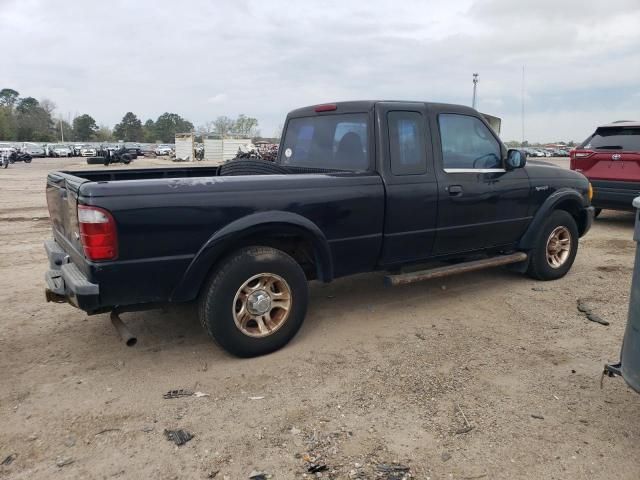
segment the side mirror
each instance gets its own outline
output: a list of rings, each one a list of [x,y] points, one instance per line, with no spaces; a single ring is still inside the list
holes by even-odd
[[[523,168],[526,164],[526,155],[524,151],[517,149],[509,149],[507,153],[506,166],[506,170],[511,170],[519,168]]]

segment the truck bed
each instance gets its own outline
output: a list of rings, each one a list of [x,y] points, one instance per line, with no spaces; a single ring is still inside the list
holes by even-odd
[[[208,166],[204,167],[193,167],[159,168],[127,169],[115,169],[64,171],[59,172],[93,182],[109,181],[130,180],[158,179],[167,178],[206,177],[217,176],[219,172],[219,166]]]
[[[89,181],[95,182],[137,180],[175,178],[193,178],[218,176],[220,173],[220,166],[192,166],[188,167],[153,168],[131,169],[114,169],[63,171],[58,172]],[[289,166],[285,169],[287,174],[333,173],[339,173],[344,171],[336,169],[328,169],[304,167],[295,167]]]

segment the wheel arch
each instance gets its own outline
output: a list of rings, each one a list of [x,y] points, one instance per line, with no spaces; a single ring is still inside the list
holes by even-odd
[[[309,278],[317,278],[325,282],[333,280],[333,263],[328,241],[317,225],[305,217],[291,212],[273,211],[265,211],[246,216],[227,225],[214,233],[198,252],[170,297],[171,302],[191,301],[197,297],[203,285],[218,262],[231,252],[240,248],[253,245],[268,246],[282,250],[289,254],[301,264],[306,254],[313,256],[311,265],[302,265]]]
[[[522,237],[518,245],[520,249],[527,250],[533,248],[539,231],[549,214],[555,210],[563,210],[568,212],[575,219],[580,237],[589,229],[589,220],[588,215],[585,209],[585,201],[582,195],[575,190],[567,188],[556,191],[545,200],[538,210],[526,231]]]

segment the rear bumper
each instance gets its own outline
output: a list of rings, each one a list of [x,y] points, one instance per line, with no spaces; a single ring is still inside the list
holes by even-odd
[[[62,298],[71,304],[89,313],[95,312],[100,306],[100,293],[98,285],[90,282],[75,264],[71,263],[69,255],[61,248],[55,240],[47,240],[44,245],[49,261],[49,269],[45,274],[47,300],[51,301],[56,298]]]
[[[592,205],[597,208],[630,211],[634,211],[632,204],[634,198],[640,195],[640,182],[634,182],[613,181],[597,180],[591,180],[594,192],[592,201]]]

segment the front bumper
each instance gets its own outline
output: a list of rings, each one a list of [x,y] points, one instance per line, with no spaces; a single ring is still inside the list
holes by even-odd
[[[55,240],[46,240],[44,244],[45,249],[49,262],[50,269],[45,274],[47,300],[50,301],[56,298],[63,298],[71,304],[89,313],[95,311],[99,308],[99,286],[88,281],[86,277],[78,268],[75,264],[71,263],[69,255],[65,252]]]
[[[582,213],[584,219],[580,226],[580,237],[584,236],[590,229],[594,221],[595,215],[595,206],[590,206],[583,209],[583,215]]]
[[[640,183],[636,182],[610,181],[600,180],[590,180],[594,191],[592,203],[596,208],[630,211],[635,211],[632,205],[633,199],[640,195]]]

